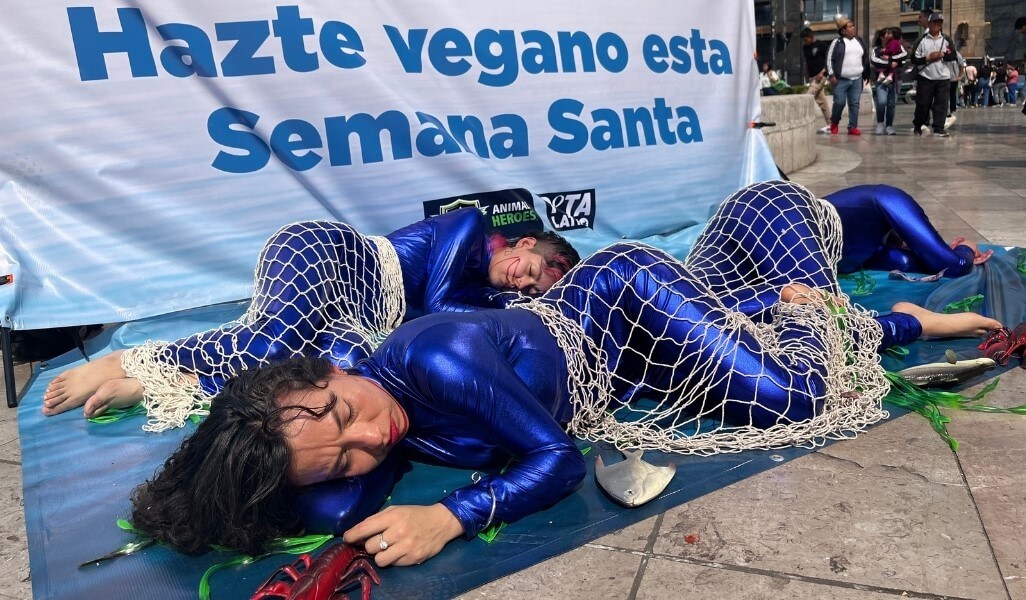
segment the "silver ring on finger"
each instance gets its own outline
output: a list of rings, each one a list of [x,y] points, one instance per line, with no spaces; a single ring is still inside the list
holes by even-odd
[[[381,551],[387,550],[389,548],[389,544],[385,539],[384,540],[383,533],[379,535],[379,542],[378,546]]]

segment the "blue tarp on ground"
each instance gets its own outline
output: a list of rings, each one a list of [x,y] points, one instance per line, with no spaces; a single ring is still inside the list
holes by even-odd
[[[78,410],[45,419],[39,411],[43,389],[57,373],[82,361],[72,352],[37,370],[19,410],[26,512],[33,591],[36,598],[195,598],[201,576],[207,568],[232,556],[214,553],[190,558],[158,546],[105,564],[78,569],[77,564],[115,549],[134,538],[114,525],[117,519],[129,517],[129,491],[151,475],[194,426],[154,435],[141,431],[142,417],[105,425],[89,424]],[[440,598],[452,596],[526,567],[811,451],[802,447],[776,451],[754,451],[709,457],[683,457],[650,452],[645,458],[656,464],[677,463],[679,473],[663,496],[638,509],[622,509],[598,489],[590,472],[580,490],[551,508],[510,525],[492,542],[455,540],[441,554],[420,566],[384,570],[374,598]],[[996,257],[967,277],[933,283],[895,281],[880,273],[868,273],[876,286],[870,294],[852,297],[869,308],[885,311],[897,300],[912,300],[935,310],[978,293],[986,298],[974,308],[1011,326],[1026,319],[1026,286],[1015,268],[1019,250],[996,248]],[[89,341],[89,352],[96,354],[140,343],[146,339],[172,339],[218,324],[241,314],[242,304],[211,307],[127,324]],[[392,503],[433,503],[450,490],[468,483],[471,472],[417,464],[396,487]],[[281,556],[216,573],[211,581],[214,600],[245,598],[287,557]],[[884,356],[884,365],[891,370],[941,359],[949,347],[965,359],[979,354],[974,340],[934,340],[914,343],[907,357]],[[618,453],[607,445],[581,443],[581,448],[592,446],[588,462],[592,471],[595,456],[602,455],[608,463],[617,460]],[[851,293],[855,281],[845,280],[844,287]]]

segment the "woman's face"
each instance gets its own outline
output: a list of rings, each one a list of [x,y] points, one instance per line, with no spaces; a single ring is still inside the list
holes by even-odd
[[[555,270],[547,266],[543,256],[534,250],[538,240],[527,237],[519,240],[514,247],[501,248],[495,252],[491,260],[488,271],[489,280],[492,286],[502,290],[519,291],[529,295],[538,295],[546,291],[554,285],[559,277]]]
[[[325,382],[326,387],[290,392],[278,400],[283,405],[300,405],[318,411],[335,399],[335,407],[320,418],[300,412],[285,430],[291,454],[288,478],[293,485],[302,486],[338,478],[362,475],[370,472],[384,460],[388,453],[405,435],[410,427],[406,413],[393,397],[369,379],[338,371],[330,375]]]
[[[883,34],[882,38],[882,42],[885,47],[887,43],[893,39],[893,32],[889,30],[886,30]]]

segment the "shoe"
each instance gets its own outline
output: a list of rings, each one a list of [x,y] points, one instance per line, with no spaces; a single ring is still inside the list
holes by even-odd
[[[944,129],[948,129],[949,128],[957,121],[957,117],[954,115],[949,115],[945,120],[944,125]]]
[[[934,132],[932,136],[937,137],[946,138],[951,136],[945,131],[941,131],[939,132]]]
[[[830,134],[834,135],[838,134],[838,123],[832,122],[829,127],[829,130]]]
[[[822,134],[827,134],[831,133],[831,129],[829,124],[823,127],[818,129],[817,128],[817,133]]]
[[[892,135],[896,135],[896,132],[893,126],[887,126],[885,129],[885,133],[890,136]]]
[[[847,134],[853,136],[859,136],[861,135],[861,131],[856,127],[848,127]]]
[[[878,123],[875,128],[875,135],[883,135],[885,130],[885,128],[883,123]]]
[[[913,126],[912,131],[912,132],[915,136],[919,136],[921,137],[923,133],[923,129],[920,127]]]

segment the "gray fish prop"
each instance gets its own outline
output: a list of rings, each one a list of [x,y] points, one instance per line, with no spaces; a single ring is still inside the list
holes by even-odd
[[[672,463],[668,466],[658,467],[642,460],[643,450],[624,451],[625,460],[607,467],[600,456],[596,460],[595,474],[598,484],[615,500],[626,507],[636,507],[646,503],[655,498],[665,489],[675,475],[676,465]]]
[[[911,367],[898,372],[897,374],[910,383],[921,387],[940,386],[949,386],[961,383],[996,367],[995,361],[989,358],[977,358],[974,359],[932,363]]]

